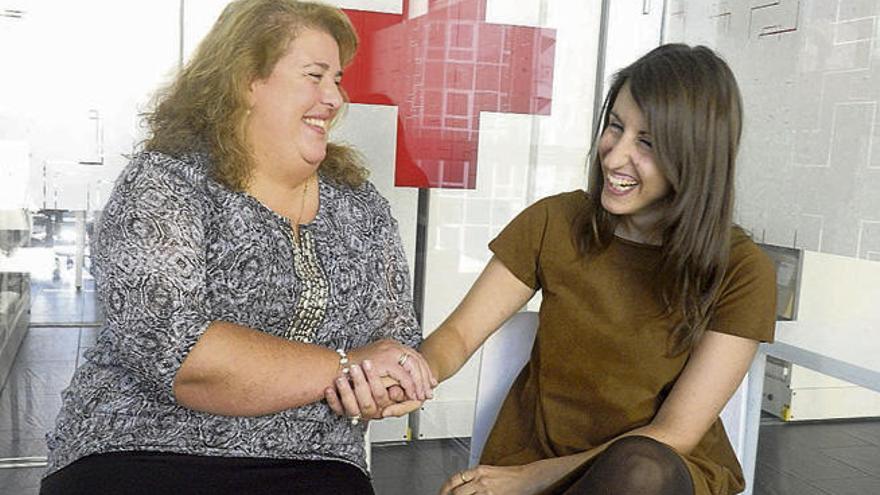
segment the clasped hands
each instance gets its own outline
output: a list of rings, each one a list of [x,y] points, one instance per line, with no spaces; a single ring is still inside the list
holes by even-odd
[[[364,420],[401,416],[419,408],[425,400],[433,398],[433,389],[437,383],[424,357],[416,351],[393,340],[383,340],[362,348],[349,352],[350,365],[348,373],[339,372],[333,387],[326,387],[324,396],[328,404],[337,415],[350,417],[354,425]],[[532,494],[538,492],[542,476],[537,462],[523,466],[480,466],[457,473],[450,477],[441,488],[440,495],[503,494]]]
[[[405,415],[419,408],[424,401],[433,398],[433,389],[438,383],[434,377],[424,357],[413,349],[388,338],[348,352],[348,356],[351,363],[347,373],[340,371],[334,383],[334,387],[327,387],[324,394],[327,403],[336,414],[366,420]]]

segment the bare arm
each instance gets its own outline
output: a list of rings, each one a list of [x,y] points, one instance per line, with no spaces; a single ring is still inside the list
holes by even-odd
[[[339,356],[335,351],[319,346],[291,341],[228,322],[214,321],[207,329],[187,356],[174,379],[173,391],[176,399],[180,404],[191,409],[225,415],[252,416],[269,414],[323,400],[324,390],[331,385],[339,370]],[[348,352],[352,364],[370,359],[379,375],[392,377],[406,389],[410,398],[418,397],[415,384],[409,373],[397,363],[402,352],[407,351],[413,354],[412,359],[422,358],[402,344],[387,338]]]
[[[756,353],[758,344],[755,340],[717,332],[707,331],[693,351],[687,364],[651,424],[646,427],[648,431],[644,434],[669,445],[682,454],[686,454],[693,450],[714,422],[743,379]]]
[[[175,397],[180,404],[192,409],[224,415],[251,416],[273,413],[314,402],[322,398],[324,388],[334,380],[338,366],[339,356],[332,350],[313,345],[294,342],[228,322],[216,321],[211,324],[190,352],[175,377],[173,389]]]
[[[490,335],[496,331],[504,321],[524,306],[536,292],[517,278],[497,258],[493,257],[461,302],[452,313],[423,343],[420,350],[427,359],[436,378],[441,381],[457,372]]]

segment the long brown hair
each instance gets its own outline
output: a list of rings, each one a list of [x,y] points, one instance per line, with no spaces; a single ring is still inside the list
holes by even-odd
[[[575,241],[583,255],[595,254],[607,248],[612,240],[619,218],[604,209],[600,201],[604,178],[598,154],[598,140],[608,123],[610,110],[625,83],[648,123],[657,164],[671,185],[671,194],[662,201],[667,213],[658,228],[662,235],[662,252],[657,281],[658,292],[669,315],[680,315],[676,328],[672,331],[669,355],[676,355],[689,349],[705,331],[728,263],[734,200],[734,166],[742,128],[742,101],[735,77],[726,63],[707,47],[670,44],[656,48],[616,74],[604,103],[590,158],[589,191],[590,208],[579,216],[574,225]]]
[[[144,116],[150,133],[143,148],[176,155],[194,151],[210,153],[214,161],[213,176],[232,190],[242,191],[247,187],[253,168],[253,157],[246,133],[248,111],[247,90],[254,80],[267,78],[294,38],[304,29],[315,29],[328,33],[337,42],[343,67],[351,61],[357,49],[358,37],[348,18],[338,9],[324,4],[291,0],[236,0],[227,6],[186,65],[172,83],[157,93],[154,99],[154,110]],[[343,145],[328,143],[327,154],[321,165],[321,174],[357,188],[366,178],[367,174],[356,151]]]

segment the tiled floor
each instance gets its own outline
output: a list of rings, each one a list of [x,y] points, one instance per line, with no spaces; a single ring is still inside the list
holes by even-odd
[[[52,427],[61,402],[60,391],[67,386],[77,363],[81,342],[87,339],[96,329],[64,328],[30,328],[23,342],[9,376],[0,393],[0,458],[45,456],[46,450],[44,436]],[[36,493],[43,468],[22,468],[18,469],[0,469],[0,493],[12,495]]]
[[[824,422],[808,424],[783,423],[767,418],[762,426],[759,447],[756,495],[880,495],[880,420],[869,421]],[[10,376],[0,392],[0,457],[44,456],[46,451],[43,436],[54,424],[54,417],[60,405],[60,390],[66,386],[85,349],[94,344],[96,327],[31,327],[22,345]],[[446,478],[466,466],[468,452],[468,439],[450,439],[373,445],[373,468],[374,484],[378,495],[435,494]],[[32,321],[86,321],[97,316],[97,311],[84,304],[93,294],[43,290],[48,286],[35,285]],[[31,495],[37,492],[42,468],[0,469],[0,495]]]
[[[863,420],[859,421],[844,421],[782,424],[778,422],[762,425],[759,440],[758,465],[756,480],[756,493],[760,495],[790,494],[795,495],[880,495],[880,421]]]
[[[469,446],[469,438],[461,439],[433,440],[376,445],[372,448],[372,472],[376,494],[385,495],[436,494],[446,479],[467,466]]]

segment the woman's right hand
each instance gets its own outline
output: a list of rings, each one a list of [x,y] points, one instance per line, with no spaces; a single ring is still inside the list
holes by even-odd
[[[341,374],[337,379],[334,387],[328,387],[325,391],[325,399],[330,408],[338,415],[352,418],[371,419],[379,419],[395,416],[401,416],[419,408],[424,401],[406,399],[405,393],[395,380],[389,377],[381,378],[376,374],[371,362],[368,360],[363,362],[361,366],[355,364],[351,366],[348,376]]]
[[[371,362],[372,369],[379,378],[389,377],[398,383],[403,389],[409,399],[423,401],[433,397],[433,389],[438,383],[434,377],[426,360],[419,352],[394,340],[388,339],[383,339],[348,352],[349,359],[356,364],[361,364],[367,360]]]

